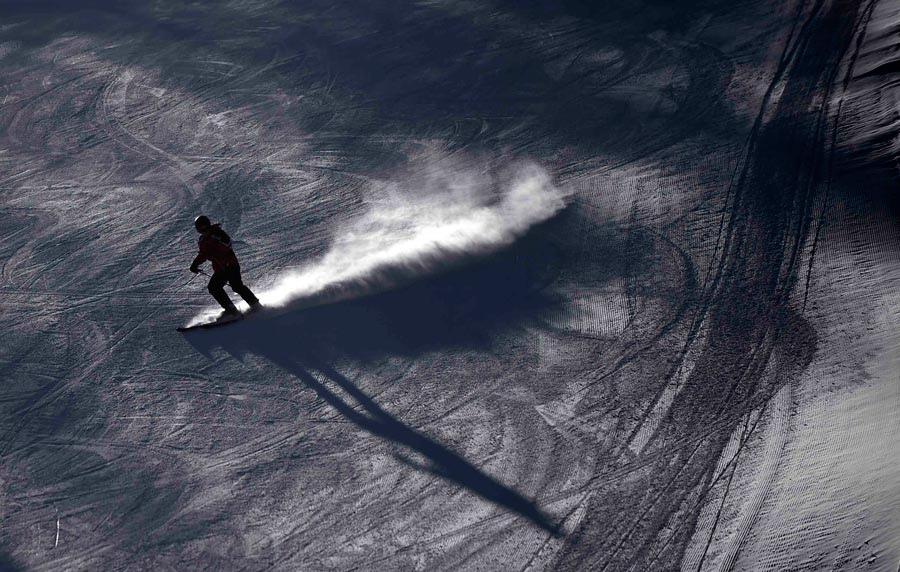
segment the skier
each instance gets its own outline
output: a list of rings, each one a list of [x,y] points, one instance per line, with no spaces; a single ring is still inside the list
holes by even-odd
[[[260,302],[250,289],[242,283],[238,260],[232,248],[231,240],[227,233],[217,224],[212,224],[208,217],[201,215],[196,218],[194,222],[196,230],[200,235],[198,242],[199,252],[190,267],[190,271],[196,274],[200,272],[199,266],[208,260],[212,263],[213,273],[208,285],[208,291],[225,310],[219,319],[234,318],[242,316],[223,288],[226,283],[250,305],[251,312],[262,308]]]

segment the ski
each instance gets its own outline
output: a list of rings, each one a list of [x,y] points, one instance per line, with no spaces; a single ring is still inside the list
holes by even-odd
[[[206,322],[189,326],[183,326],[176,328],[176,331],[181,332],[185,332],[203,329],[211,329],[220,327],[231,324],[256,315],[264,309],[263,307],[259,307],[256,309],[251,309],[244,312],[242,314],[208,322]]]
[[[231,324],[242,320],[244,316],[239,316],[231,318],[198,324],[190,326],[182,326],[175,329],[179,332],[185,332],[200,329],[211,329]]]

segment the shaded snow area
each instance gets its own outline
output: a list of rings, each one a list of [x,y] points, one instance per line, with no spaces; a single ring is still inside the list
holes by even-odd
[[[900,569],[900,201],[897,190],[900,131],[900,6],[885,0],[633,2],[454,1],[382,2],[0,0],[0,570],[421,571],[885,571]],[[187,272],[198,246],[192,218],[205,213],[231,234],[245,280],[268,308],[245,320],[210,330],[174,331],[218,313],[203,277]]]

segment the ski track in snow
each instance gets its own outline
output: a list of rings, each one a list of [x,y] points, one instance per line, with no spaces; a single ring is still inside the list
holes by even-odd
[[[407,6],[262,1],[185,6],[167,1],[110,8],[58,2],[0,4],[0,325],[5,333],[0,349],[0,570],[98,569],[321,570],[895,570],[900,557],[897,493],[898,416],[900,238],[896,223],[896,8],[886,1],[613,5],[424,3]],[[190,220],[202,211],[233,235],[245,278],[270,311],[225,328],[180,335],[174,327],[208,319],[212,305],[203,280],[186,272],[197,244]]]

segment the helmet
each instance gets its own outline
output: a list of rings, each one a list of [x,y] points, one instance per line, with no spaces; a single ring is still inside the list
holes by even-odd
[[[195,228],[198,232],[202,232],[211,225],[210,219],[207,216],[201,215],[196,217],[194,223]]]

